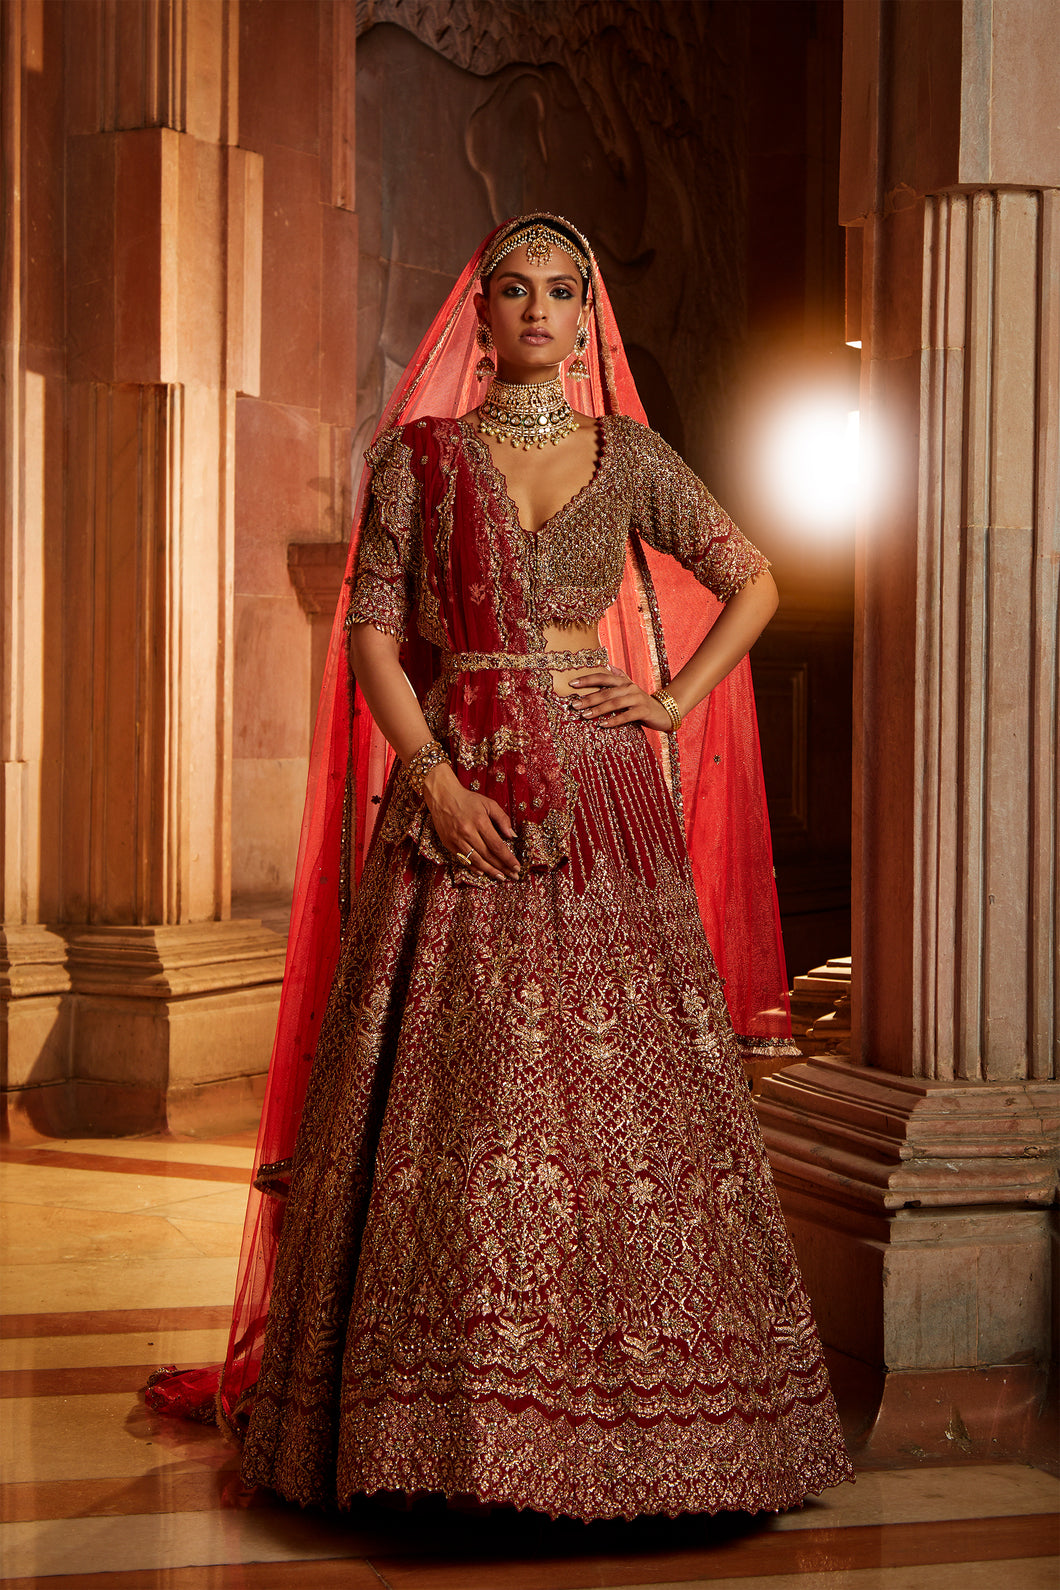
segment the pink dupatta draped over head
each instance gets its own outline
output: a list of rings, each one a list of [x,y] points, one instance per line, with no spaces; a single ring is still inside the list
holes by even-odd
[[[281,1002],[256,1151],[256,1173],[248,1204],[227,1358],[221,1369],[161,1373],[147,1391],[155,1408],[194,1417],[213,1418],[237,1436],[245,1424],[257,1377],[289,1172],[318,1035],[339,955],[341,936],[357,889],[394,754],[378,729],[349,673],[343,636],[358,545],[369,496],[370,471],[362,471],[343,593],[334,620],[313,737]],[[786,979],[750,668],[746,658],[683,722],[679,737],[653,735],[684,823],[701,915],[722,978],[733,1027],[747,1053],[792,1053]],[[722,608],[679,564],[632,538],[621,593],[600,624],[601,640],[613,663],[652,692],[684,664]],[[473,302],[484,260],[500,237],[530,217],[503,222],[475,251],[424,338],[380,419],[375,435],[423,416],[456,417],[477,406],[483,386],[475,374],[477,316]],[[591,288],[587,381],[567,385],[571,406],[596,416],[618,413],[645,420],[597,263],[587,243]],[[430,668],[429,649],[410,626],[402,659],[418,686]]]

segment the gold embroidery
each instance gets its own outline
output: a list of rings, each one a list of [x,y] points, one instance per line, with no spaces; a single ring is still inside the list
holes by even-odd
[[[765,563],[676,456],[644,426],[612,416],[594,480],[534,537],[514,533],[519,520],[485,445],[463,424],[431,420],[443,478],[435,551],[452,531],[458,474],[483,515],[484,544],[471,592],[431,589],[411,450],[396,432],[381,442],[351,611],[382,627],[416,614],[421,633],[447,649],[441,616],[451,602],[487,603],[497,622],[499,653],[458,654],[427,693],[423,714],[457,767],[477,772],[510,755],[526,779],[517,712],[491,740],[463,741],[446,701],[450,691],[544,691],[566,803],[543,822],[517,821],[523,878],[499,884],[450,863],[403,772],[393,774],[355,905],[324,1021],[304,1113],[277,1266],[261,1378],[244,1453],[244,1478],[311,1505],[382,1489],[462,1493],[587,1519],[643,1513],[786,1507],[850,1474],[816,1336],[763,1152],[716,969],[702,932],[679,819],[640,727],[606,728],[568,713],[525,648],[546,624],[594,623],[617,594],[631,530],[678,558],[724,600]]]
[[[272,1297],[267,1343],[243,1460],[244,1479],[311,1506],[382,1489],[460,1493],[585,1519],[644,1513],[787,1507],[849,1475],[816,1335],[767,1166],[712,958],[702,933],[680,827],[642,730],[582,722],[555,704],[551,712],[576,795],[568,865],[479,889],[462,886],[447,868],[424,865],[409,842],[372,848],[328,1006],[304,1113]]]
[[[487,671],[561,671],[579,667],[598,667],[608,665],[608,653],[602,648],[590,648],[576,651],[543,651],[526,653],[472,652],[459,653],[447,652],[443,655],[443,677],[449,678],[460,672]]]
[[[596,624],[616,598],[624,572],[630,530],[636,530],[648,544],[675,557],[721,600],[726,601],[748,580],[769,567],[768,561],[740,532],[695,475],[655,432],[622,415],[602,420],[602,451],[594,478],[532,537],[522,534],[517,539],[518,583],[538,629]],[[419,607],[419,631],[436,646],[448,645],[436,599],[424,574],[419,486],[410,469],[412,451],[393,430],[376,443],[369,457],[374,466],[372,508],[362,538],[351,608],[352,622],[367,621],[394,634],[407,620],[410,603]],[[478,500],[518,524],[518,516],[485,443],[467,422],[431,420],[439,435],[442,471],[450,476],[438,510],[438,565],[445,567],[451,533],[457,453],[463,450]],[[504,615],[504,573],[495,554],[491,566],[493,612]],[[415,586],[403,603],[397,596]],[[486,593],[471,593],[472,600],[481,601]]]
[[[418,552],[422,544],[422,492],[410,469],[412,450],[403,440],[399,431],[391,430],[378,439],[365,456],[373,471],[369,505],[358,548],[352,593],[346,620],[347,627],[364,621],[387,633],[400,636],[405,632],[409,613],[417,598],[412,579]]]

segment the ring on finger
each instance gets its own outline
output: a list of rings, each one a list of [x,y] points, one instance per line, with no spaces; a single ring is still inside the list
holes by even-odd
[[[455,853],[455,860],[463,866],[470,866],[475,854],[473,849],[469,847],[467,853]]]

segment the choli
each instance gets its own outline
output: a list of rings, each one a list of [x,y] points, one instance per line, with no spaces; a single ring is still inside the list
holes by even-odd
[[[522,650],[527,636],[539,645],[545,627],[594,626],[619,595],[631,529],[656,550],[671,554],[723,602],[770,565],[741,533],[696,476],[653,430],[627,417],[616,415],[601,419],[601,446],[593,478],[533,535],[524,530],[487,445],[467,421],[425,418],[384,434],[367,455],[373,470],[370,504],[358,553],[348,623],[366,622],[393,635],[404,634],[412,617],[423,638],[445,649],[464,649],[461,637],[452,631],[465,610],[489,603],[501,646]]]

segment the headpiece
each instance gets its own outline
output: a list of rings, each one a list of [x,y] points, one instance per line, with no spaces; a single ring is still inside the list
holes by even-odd
[[[480,273],[482,278],[488,277],[506,257],[525,243],[528,259],[532,264],[544,266],[550,262],[553,247],[559,248],[572,260],[584,281],[589,278],[591,266],[591,250],[587,240],[564,218],[544,211],[531,216],[518,218],[503,232],[484,257]],[[558,227],[564,228],[573,235],[567,237]],[[549,222],[559,223],[553,227]]]

